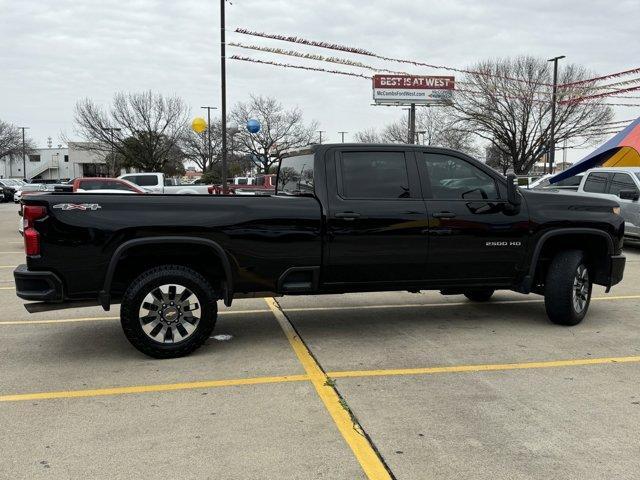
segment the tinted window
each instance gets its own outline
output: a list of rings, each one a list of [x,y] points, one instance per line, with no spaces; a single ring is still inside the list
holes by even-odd
[[[578,176],[574,176],[559,181],[553,184],[552,185],[552,186],[563,187],[575,187],[579,186],[582,177]]]
[[[292,195],[313,194],[314,190],[313,172],[314,162],[314,155],[302,155],[282,158],[278,175],[277,190],[279,194]],[[257,185],[264,185],[268,176],[262,176],[257,178]]]
[[[248,183],[248,179],[246,178],[238,178],[237,181],[237,185],[247,185]]]
[[[635,184],[631,176],[625,173],[615,173],[612,178],[609,189],[609,194],[619,195],[620,190],[624,190],[639,191]]]
[[[584,189],[585,192],[598,193],[606,193],[606,187],[609,174],[602,172],[595,172],[589,174],[585,182]]]
[[[80,189],[88,191],[93,190],[114,190],[133,191],[129,186],[123,183],[119,182],[104,180],[88,180],[84,181],[81,181],[79,185]]]
[[[135,175],[131,176],[122,177],[125,179],[140,186],[158,186],[158,180],[156,176],[152,175]]]
[[[430,180],[431,189],[434,199],[500,199],[495,181],[491,176],[479,168],[460,158],[446,155],[424,153],[424,160]]]
[[[389,198],[408,198],[410,194],[406,162],[404,153],[400,152],[343,152],[339,164],[342,188],[341,193],[344,198],[370,198],[374,199]]]

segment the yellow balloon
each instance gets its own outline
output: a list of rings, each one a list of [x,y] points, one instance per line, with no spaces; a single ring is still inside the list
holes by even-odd
[[[193,119],[191,126],[193,130],[197,133],[201,133],[205,131],[207,128],[207,123],[204,118],[198,117],[197,117]]]

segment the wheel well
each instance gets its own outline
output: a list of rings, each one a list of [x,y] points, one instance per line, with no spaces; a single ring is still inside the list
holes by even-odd
[[[609,271],[609,261],[610,245],[606,238],[602,236],[594,234],[589,234],[577,233],[575,234],[565,234],[551,237],[545,241],[539,254],[535,268],[535,273],[533,286],[533,290],[539,293],[544,284],[549,265],[558,252],[565,250],[580,250],[584,252],[587,264],[594,275],[594,283],[605,284]]]
[[[161,244],[146,244],[133,246],[125,251],[119,258],[115,269],[110,292],[114,297],[120,297],[135,278],[148,269],[164,264],[181,265],[192,269],[204,276],[219,294],[223,296],[224,283],[226,279],[225,270],[221,259],[216,251],[212,248],[202,244],[168,243]]]

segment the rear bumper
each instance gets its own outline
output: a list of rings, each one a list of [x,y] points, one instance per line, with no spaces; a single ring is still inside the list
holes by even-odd
[[[17,296],[25,300],[51,302],[62,302],[64,298],[63,291],[63,284],[59,277],[52,272],[44,271],[29,271],[25,264],[18,266],[14,271],[14,276]]]
[[[623,275],[626,261],[626,257],[623,255],[612,255],[610,258],[610,263],[611,267],[609,277],[608,287],[618,284],[623,279]]]

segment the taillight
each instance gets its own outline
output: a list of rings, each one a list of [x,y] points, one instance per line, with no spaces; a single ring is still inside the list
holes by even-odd
[[[214,192],[214,186],[208,186],[208,192],[209,194],[213,194]]]
[[[25,246],[25,251],[26,255],[31,256],[40,255],[40,236],[38,232],[34,227],[34,221],[46,216],[46,208],[42,206],[25,205],[23,208],[24,240]]]

